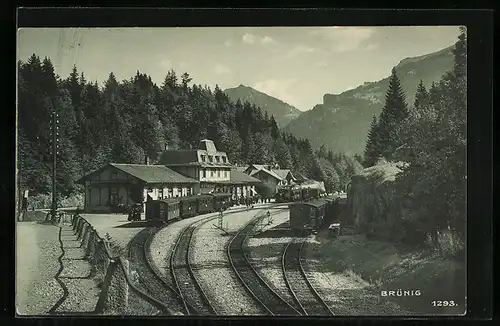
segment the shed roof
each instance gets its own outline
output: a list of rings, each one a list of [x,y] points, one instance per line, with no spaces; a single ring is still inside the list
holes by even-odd
[[[286,179],[289,173],[292,177],[292,179],[296,179],[295,178],[289,169],[279,169],[277,170],[273,169],[272,171],[282,178],[282,179]]]
[[[257,174],[262,171],[267,174],[270,175],[280,181],[284,179],[284,178],[281,177],[274,172],[270,170],[263,168],[262,168],[258,170],[254,170],[254,171],[250,173],[250,176],[252,176]]]
[[[78,184],[88,179],[88,177],[109,167],[115,168],[138,179],[147,183],[183,183],[188,184],[197,183],[197,181],[191,178],[186,177],[174,171],[163,165],[154,165],[110,163],[103,167],[84,176],[77,181]]]
[[[293,206],[301,206],[305,205],[315,207],[320,207],[326,205],[327,203],[326,201],[319,199],[315,200],[313,200],[305,202],[302,202],[290,204],[291,208]]]
[[[258,179],[248,175],[240,171],[236,170],[232,170],[230,174],[230,182],[236,184],[241,183],[239,184],[248,183],[258,183],[262,182]]]

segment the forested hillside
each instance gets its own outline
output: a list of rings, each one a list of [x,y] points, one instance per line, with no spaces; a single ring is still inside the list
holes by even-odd
[[[299,116],[302,112],[296,108],[274,97],[256,90],[249,86],[239,85],[238,87],[226,89],[224,91],[232,101],[236,102],[238,100],[251,103],[259,107],[270,115],[273,115],[279,128],[283,128],[291,121]]]
[[[444,75],[438,83],[432,83],[428,90],[424,81],[420,82],[413,103],[408,103],[396,70],[393,70],[383,110],[379,116],[374,115],[365,149],[365,161],[367,166],[372,166],[382,158],[388,161],[397,162],[400,172],[396,174],[392,190],[386,197],[383,211],[377,217],[372,213],[366,215],[363,222],[367,228],[374,232],[378,229],[391,229],[393,234],[397,234],[406,239],[413,238],[415,242],[422,244],[427,241],[453,255],[464,249],[466,218],[466,188],[467,184],[466,153],[467,139],[466,135],[467,97],[467,55],[465,30],[462,30],[454,49],[454,64],[452,69]]]
[[[144,163],[145,154],[155,161],[166,146],[173,149],[196,147],[200,139],[207,138],[214,140],[218,148],[227,152],[231,162],[239,164],[259,163],[264,164],[279,164],[281,168],[288,168],[312,178],[325,181],[329,189],[342,189],[351,174],[361,168],[360,163],[354,158],[338,153],[329,153],[325,150],[314,152],[308,140],[299,139],[280,131],[273,116],[269,116],[256,106],[248,103],[232,102],[221,89],[191,84],[192,78],[186,73],[178,77],[173,69],[167,73],[162,86],[155,85],[149,76],[138,72],[128,80],[118,81],[112,72],[102,88],[96,81],[87,81],[84,72],[79,72],[75,66],[71,75],[63,79],[56,75],[50,58],[41,59],[34,54],[25,62],[19,62],[18,141],[19,187],[30,189],[32,195],[51,193],[50,119],[53,109],[58,113],[59,137],[57,186],[61,196],[70,196],[80,190],[74,183],[80,176],[109,162],[124,163]]]

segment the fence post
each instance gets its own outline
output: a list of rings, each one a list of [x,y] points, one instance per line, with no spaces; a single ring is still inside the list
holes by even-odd
[[[91,230],[89,237],[88,243],[86,249],[85,257],[88,259],[93,259],[93,258],[95,254],[95,248],[96,234],[94,229],[92,227]]]
[[[91,232],[91,226],[89,225],[87,225],[86,229],[85,227],[85,232],[83,233],[81,245],[82,248],[87,248],[90,234]]]
[[[103,291],[105,288],[106,295],[103,299],[103,313],[114,315],[122,315],[126,313],[128,308],[128,285],[125,274],[128,267],[128,261],[119,258],[112,259],[108,268],[103,285]]]

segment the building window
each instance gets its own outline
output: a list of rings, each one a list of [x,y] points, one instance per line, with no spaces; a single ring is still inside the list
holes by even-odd
[[[158,191],[158,199],[163,199],[163,188],[160,188]]]
[[[227,178],[227,171],[224,171],[224,177]]]
[[[110,180],[117,180],[117,172],[112,172],[110,175]]]
[[[206,156],[205,155],[201,155],[202,161],[202,162],[206,162]]]
[[[213,161],[213,156],[211,155],[209,155],[209,162],[212,163]]]
[[[222,162],[225,163],[226,163],[226,157],[224,156],[222,156]]]
[[[186,196],[190,196],[191,194],[191,188],[187,188],[186,191]]]
[[[218,164],[220,161],[220,157],[219,156],[215,156],[215,159]]]
[[[182,195],[182,188],[177,188],[177,197],[181,197]]]
[[[214,177],[215,175],[215,171],[213,170],[211,170],[211,177]]]
[[[220,170],[217,170],[217,177],[220,177]]]
[[[204,169],[203,168],[202,173],[203,178],[206,178],[206,169]]]
[[[173,196],[173,188],[168,188],[168,198],[174,197]]]

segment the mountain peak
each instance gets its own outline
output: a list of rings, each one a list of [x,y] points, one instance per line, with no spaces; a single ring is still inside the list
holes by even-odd
[[[390,71],[387,71],[387,77],[378,81],[363,84],[339,94],[324,94],[322,104],[315,106],[313,110],[307,111],[287,125],[285,129],[296,137],[309,139],[312,146],[318,148],[323,144],[335,151],[341,152],[362,153],[364,149],[368,130],[374,115],[379,115],[385,102],[385,97],[389,84]],[[412,105],[417,87],[422,79],[427,89],[435,81],[439,81],[442,76],[453,68],[454,58],[452,51],[454,45],[433,53],[401,60],[395,67],[403,89],[406,95],[408,105]]]
[[[248,102],[253,104],[267,112],[269,117],[273,115],[279,128],[282,128],[295,118],[299,116],[302,112],[293,106],[267,94],[259,91],[249,86],[241,84],[237,87],[229,88],[223,91],[233,101],[237,101],[238,99],[243,102]]]

